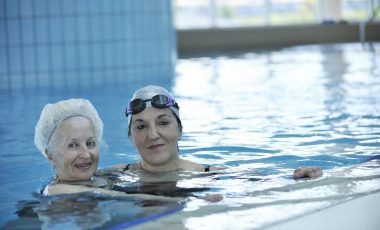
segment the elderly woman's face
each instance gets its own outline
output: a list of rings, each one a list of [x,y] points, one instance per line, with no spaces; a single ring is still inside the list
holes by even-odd
[[[177,145],[181,134],[180,132],[179,125],[173,113],[169,108],[164,109],[160,109],[149,107],[139,113],[134,115],[133,116],[131,122],[131,137],[138,150],[140,155],[144,161],[152,166],[162,165],[169,162],[171,160],[178,157]]]
[[[98,143],[92,123],[89,119],[79,116],[66,119],[56,131],[55,141],[51,142],[55,144],[51,149],[52,152],[48,153],[48,157],[55,168],[57,173],[57,177],[62,180],[87,180],[91,178],[95,172],[97,168],[99,157],[99,150]]]

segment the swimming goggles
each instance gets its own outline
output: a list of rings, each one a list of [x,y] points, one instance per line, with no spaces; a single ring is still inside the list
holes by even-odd
[[[146,102],[150,101],[153,108],[154,107],[159,109],[166,108],[170,108],[168,107],[173,106],[178,110],[179,110],[179,106],[178,105],[174,100],[164,95],[158,95],[154,96],[150,99],[142,100],[144,99],[136,99],[131,101],[128,106],[126,110],[125,114],[128,118],[128,115],[135,114],[142,112],[146,107]]]

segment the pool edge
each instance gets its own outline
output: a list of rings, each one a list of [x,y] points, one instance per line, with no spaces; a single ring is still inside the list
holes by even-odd
[[[345,202],[336,205],[331,207],[313,212],[304,216],[288,220],[266,228],[265,230],[300,229],[307,226],[307,230],[322,229],[344,229],[346,230],[363,229],[363,227],[367,230],[377,230],[380,225],[380,220],[376,215],[376,213],[380,213],[380,192],[370,194]]]

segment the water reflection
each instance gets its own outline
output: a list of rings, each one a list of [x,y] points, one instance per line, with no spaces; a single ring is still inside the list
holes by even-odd
[[[37,194],[34,195],[35,200],[19,201],[17,204],[17,213],[18,219],[9,222],[3,227],[6,229],[20,229],[25,227],[25,223],[31,229],[111,229],[109,228],[120,229],[130,227],[142,222],[153,220],[159,217],[178,211],[182,209],[182,204],[175,202],[166,202],[155,200],[146,200],[131,198],[114,198],[88,193],[81,194],[63,195],[51,197],[42,197]]]
[[[321,63],[323,70],[323,75],[326,81],[323,83],[326,93],[324,102],[326,115],[322,122],[325,124],[324,128],[329,135],[331,139],[336,139],[336,142],[332,140],[332,145],[326,146],[326,151],[340,153],[345,152],[345,149],[351,147],[356,144],[355,141],[350,141],[342,142],[338,140],[345,137],[351,137],[352,133],[349,126],[349,119],[353,118],[346,112],[346,104],[347,84],[345,79],[345,75],[348,69],[348,64],[345,59],[345,55],[342,49],[334,48],[321,47],[321,52],[323,55],[323,59]]]
[[[346,84],[345,75],[348,69],[348,64],[345,59],[345,55],[342,49],[334,48],[321,47],[321,53],[323,57],[321,64],[323,68],[325,80],[324,86],[326,90],[326,98],[324,103],[329,114],[336,114],[340,115],[345,113],[345,100],[347,92],[346,88]]]
[[[363,153],[362,145],[367,142],[374,142],[372,134],[369,140],[365,135],[376,126],[376,118],[372,115],[378,113],[378,105],[371,106],[374,94],[362,92],[374,92],[380,85],[370,77],[376,67],[368,64],[374,56],[354,46],[352,51],[344,46],[334,45],[319,46],[297,47],[263,53],[248,53],[231,56],[221,56],[180,60],[177,67],[178,74],[173,90],[181,103],[181,110],[184,127],[184,134],[181,144],[187,153],[196,153],[198,147],[207,146],[241,146],[274,151],[278,154],[300,156],[308,160],[312,157],[321,154],[333,155]],[[359,81],[353,77],[353,73],[367,76]],[[355,112],[360,108],[370,116]],[[189,157],[204,162],[208,160],[192,156]],[[373,125],[366,124],[366,129],[361,124],[366,121]],[[252,158],[259,153],[252,151]],[[360,87],[363,83],[366,87],[365,91]],[[353,55],[363,58],[358,60]],[[369,121],[363,117],[375,120]],[[373,152],[370,148],[368,153]]]

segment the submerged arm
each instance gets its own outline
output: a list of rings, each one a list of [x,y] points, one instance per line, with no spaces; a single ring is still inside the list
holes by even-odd
[[[169,197],[153,195],[145,194],[127,194],[123,192],[116,191],[100,188],[96,188],[83,186],[79,185],[59,184],[56,185],[48,186],[44,192],[45,195],[51,195],[70,194],[86,192],[92,192],[104,195],[107,195],[117,197],[130,197],[132,198],[151,199],[163,201],[173,202],[173,201],[177,202],[183,200],[183,199],[176,197]]]

